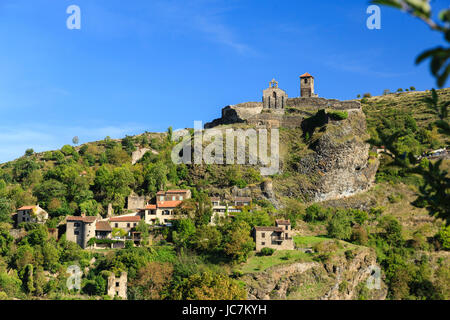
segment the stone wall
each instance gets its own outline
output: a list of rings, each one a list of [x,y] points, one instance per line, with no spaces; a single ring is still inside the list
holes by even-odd
[[[347,110],[356,109],[360,110],[361,106],[360,101],[354,100],[344,101],[314,97],[309,97],[305,98],[290,98],[286,100],[286,107],[301,109],[305,111],[303,115],[296,114],[294,115],[286,115],[283,109],[264,109],[263,103],[257,102],[250,102],[233,105],[228,106],[222,109],[222,117],[205,124],[205,128],[211,128],[222,125],[241,123],[246,123],[257,126],[296,128],[300,127],[301,123],[308,112],[312,115],[321,109]]]
[[[288,107],[303,108],[313,108],[318,110],[321,109],[331,109],[340,110],[357,109],[361,109],[361,104],[359,100],[342,101],[334,99],[329,99],[314,97],[306,97],[304,98],[292,98],[288,99],[286,103]]]
[[[144,196],[139,196],[134,194],[127,197],[127,204],[126,209],[131,210],[136,210],[144,208],[146,204],[149,199],[148,198]]]
[[[120,276],[121,277],[116,277],[114,273],[109,276],[108,279],[108,287],[107,294],[113,298],[116,296],[126,300],[127,298],[127,274],[126,272],[122,272]]]

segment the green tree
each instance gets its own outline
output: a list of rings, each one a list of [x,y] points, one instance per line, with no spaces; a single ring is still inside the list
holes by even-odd
[[[330,220],[327,227],[327,232],[329,237],[335,238],[343,240],[347,240],[350,239],[352,232],[351,219],[348,213],[344,210],[337,210]]]
[[[250,235],[251,227],[244,221],[236,221],[224,226],[224,252],[232,261],[237,262],[243,262],[247,260],[248,255],[254,248],[254,243],[252,238]]]

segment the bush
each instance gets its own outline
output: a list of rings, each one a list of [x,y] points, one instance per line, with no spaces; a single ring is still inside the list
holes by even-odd
[[[268,248],[266,247],[261,249],[260,254],[262,256],[269,256],[273,255],[273,254],[275,251],[276,250],[272,248]]]
[[[333,111],[328,113],[329,117],[333,120],[344,120],[348,118],[348,112],[344,111]]]
[[[363,98],[371,98],[372,97],[371,93],[364,93]]]
[[[351,222],[348,213],[342,210],[338,210],[333,216],[329,222],[327,228],[328,236],[334,238],[342,240],[346,240],[350,239],[352,232]]]
[[[437,235],[437,238],[439,242],[444,250],[450,250],[450,224],[449,226],[441,228]]]

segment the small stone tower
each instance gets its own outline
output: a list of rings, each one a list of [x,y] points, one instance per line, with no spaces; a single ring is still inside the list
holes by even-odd
[[[273,79],[269,84],[269,88],[268,88],[263,91],[263,105],[264,109],[282,109],[285,107],[286,101],[288,98],[287,93],[283,90],[279,88],[278,87],[278,82]]]
[[[116,276],[113,272],[108,278],[108,284],[107,293],[110,297],[115,298],[113,297],[117,296],[125,300],[127,299],[127,272],[122,272],[120,276],[121,277],[116,277]]]
[[[314,77],[308,73],[306,73],[300,76],[300,89],[301,97],[317,97],[317,94],[314,93]]]

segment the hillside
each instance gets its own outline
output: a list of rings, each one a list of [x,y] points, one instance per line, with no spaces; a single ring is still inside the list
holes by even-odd
[[[22,158],[0,165],[0,292],[11,298],[80,298],[64,289],[64,268],[75,261],[86,268],[82,293],[97,299],[104,296],[104,272],[123,270],[129,274],[129,299],[201,299],[205,298],[232,299],[449,299],[449,229],[442,220],[430,216],[426,208],[415,203],[424,179],[416,168],[424,163],[415,160],[425,152],[448,146],[448,137],[433,124],[439,119],[422,100],[430,92],[409,92],[362,99],[360,109],[304,108],[300,99],[280,113],[261,112],[256,120],[280,125],[280,173],[270,176],[261,176],[258,165],[175,165],[170,158],[173,145],[171,128],[165,133],[148,133],[116,140],[109,139],[36,154],[30,149]],[[106,216],[109,204],[116,215],[127,213],[126,198],[133,193],[154,199],[158,191],[168,189],[191,189],[194,201],[185,208],[189,217],[169,228],[157,229],[141,226],[152,240],[142,246],[118,250],[90,252],[66,241],[65,236],[47,243],[47,228],[62,227],[68,215]],[[297,250],[292,253],[277,252],[272,256],[255,255],[251,231],[254,226],[272,226],[278,218],[291,219],[299,249],[311,249],[310,253]],[[213,195],[229,200],[233,196],[250,196],[253,205],[218,227],[206,225],[211,216],[210,199]],[[27,227],[20,236],[13,237],[11,214],[23,206],[37,203],[50,214],[45,226]],[[382,288],[376,292],[366,292],[367,268],[373,265],[382,268]],[[237,128],[254,128],[255,113],[250,112],[252,121],[233,123],[214,122],[218,129]],[[450,102],[450,88],[437,91],[440,101]],[[153,292],[145,292],[147,281],[159,281]],[[376,147],[385,146],[391,153],[377,154]],[[449,168],[449,159],[443,159],[443,168]],[[28,285],[30,277],[35,283],[34,290]],[[155,274],[156,279],[146,279],[147,274]],[[211,290],[218,295],[209,298]]]

